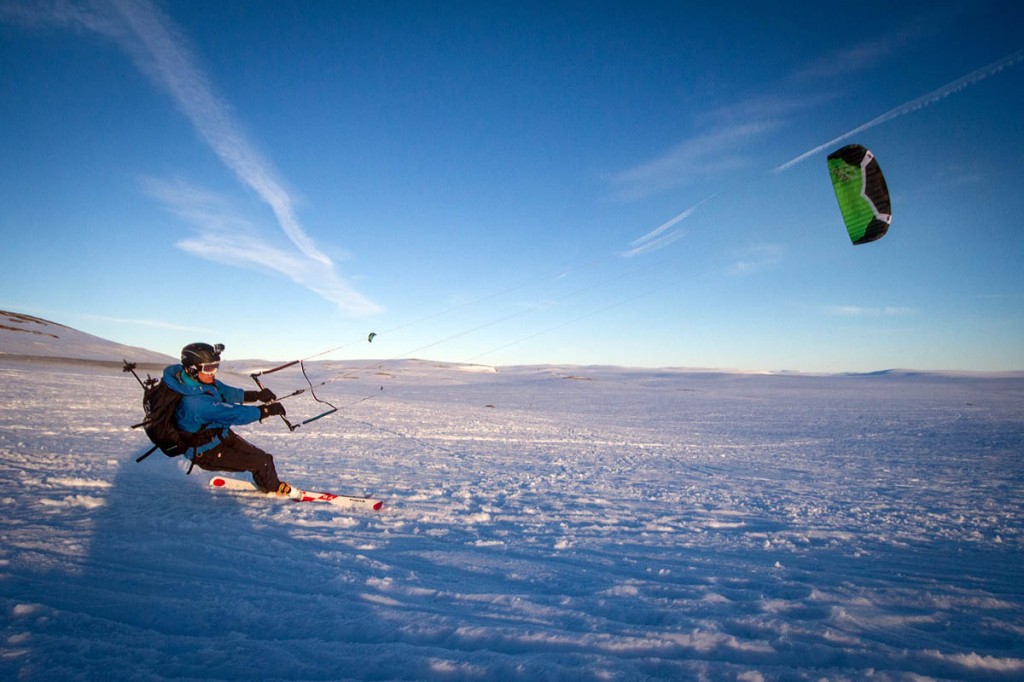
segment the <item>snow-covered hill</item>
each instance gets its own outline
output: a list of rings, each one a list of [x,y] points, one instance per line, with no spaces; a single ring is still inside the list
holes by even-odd
[[[141,348],[123,345],[82,332],[63,325],[25,314],[0,310],[0,357],[22,356],[36,358],[61,359],[80,359],[120,364],[124,358],[142,364],[167,364],[174,361],[168,356]]]
[[[310,380],[340,412],[290,432],[277,420],[240,429],[248,439],[274,453],[282,477],[299,486],[383,496],[389,505],[380,513],[350,513],[319,505],[212,490],[204,471],[185,476],[183,463],[158,454],[136,465],[149,442],[127,426],[141,418],[140,386],[114,365],[32,362],[0,355],[0,679],[9,680],[823,680],[1019,680],[1024,674],[1024,378],[892,373],[870,376],[793,376],[574,367],[503,367],[493,371],[420,361],[309,363]],[[297,369],[264,377],[279,394],[307,385]],[[287,400],[290,417],[312,416],[324,408],[305,393]],[[222,379],[243,386],[249,378],[223,370]]]

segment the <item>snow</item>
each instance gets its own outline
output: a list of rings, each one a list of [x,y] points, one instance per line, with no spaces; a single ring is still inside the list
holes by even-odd
[[[898,372],[844,376],[769,375],[598,367],[497,367],[488,371],[430,362],[320,362],[307,365],[318,394],[342,410],[290,433],[279,420],[238,430],[275,455],[282,478],[303,487],[385,497],[383,512],[358,512],[210,488],[206,471],[185,476],[182,462],[157,454],[136,465],[149,442],[129,425],[141,419],[141,390],[131,375],[103,364],[31,360],[0,355],[0,679],[605,680],[1017,680],[1024,674],[1024,376]],[[311,416],[325,409],[306,394],[287,400],[289,416]],[[306,385],[297,370],[263,377],[279,393]],[[222,379],[247,387],[249,363],[225,363]]]

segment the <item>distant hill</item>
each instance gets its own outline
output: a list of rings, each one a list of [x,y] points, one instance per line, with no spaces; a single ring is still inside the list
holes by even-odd
[[[0,310],[0,358],[43,359],[60,361],[75,360],[121,364],[123,358],[142,364],[167,365],[177,361],[169,356],[141,348],[121,344],[82,332],[54,322],[24,314]]]

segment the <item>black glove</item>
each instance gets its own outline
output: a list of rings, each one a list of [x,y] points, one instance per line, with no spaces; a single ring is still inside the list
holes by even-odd
[[[278,402],[274,402],[259,406],[260,414],[260,421],[262,421],[268,417],[273,416],[285,416],[286,412],[284,405]]]
[[[269,388],[263,388],[259,391],[251,390],[244,391],[244,402],[248,403],[257,401],[267,403],[276,400],[276,396]]]

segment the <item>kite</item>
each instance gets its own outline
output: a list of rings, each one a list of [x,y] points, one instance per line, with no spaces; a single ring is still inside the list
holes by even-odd
[[[374,339],[377,335],[376,332],[370,332],[367,339],[369,343],[372,343]]]
[[[887,185],[877,161],[872,153],[862,146],[854,144],[843,147],[828,155],[827,161],[834,189],[844,221],[852,243],[858,245],[877,240],[886,234],[891,221],[891,205]]]

